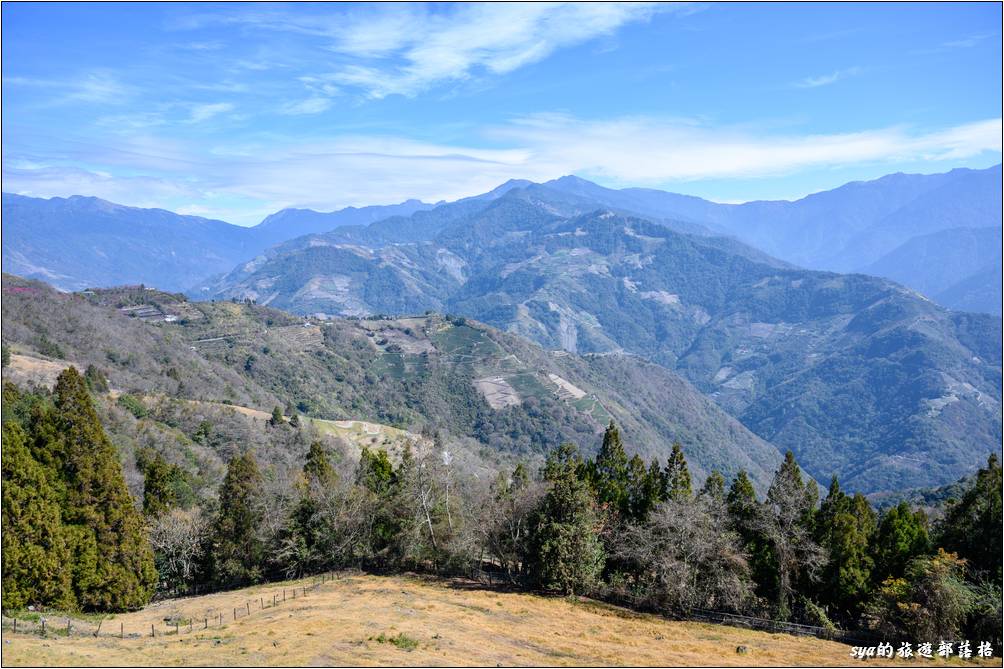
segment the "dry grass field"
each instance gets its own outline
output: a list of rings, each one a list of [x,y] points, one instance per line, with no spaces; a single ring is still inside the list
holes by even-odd
[[[818,639],[766,633],[701,623],[675,622],[589,601],[472,589],[464,585],[403,576],[348,575],[273,607],[260,608],[259,597],[270,602],[274,593],[293,584],[277,584],[192,598],[165,601],[105,621],[102,629],[117,632],[121,622],[128,638],[78,636],[45,638],[5,631],[2,656],[4,666],[44,665],[83,666],[213,665],[427,665],[681,665],[826,666],[851,664],[848,646]],[[166,618],[198,620],[193,633],[164,634]],[[224,612],[225,624],[200,630],[204,619]],[[869,664],[945,664],[940,659],[913,662],[869,660]],[[231,621],[233,607],[245,607],[250,600],[251,615]],[[158,637],[149,637],[150,624],[157,626]],[[735,648],[747,645],[749,652],[739,656]],[[145,630],[145,636],[128,637],[129,632]],[[999,658],[984,664],[1000,666]]]

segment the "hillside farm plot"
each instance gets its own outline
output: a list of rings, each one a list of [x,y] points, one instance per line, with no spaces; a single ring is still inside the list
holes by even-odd
[[[425,335],[422,319],[416,318],[409,318],[392,321],[360,321],[358,325],[360,329],[364,330],[375,347],[382,352],[401,353],[411,355],[417,355],[431,353],[435,351],[434,345]]]
[[[353,448],[353,457],[357,459],[363,448],[386,450],[394,458],[398,458],[407,446],[418,454],[431,445],[428,440],[416,434],[386,425],[357,420],[341,420],[337,421],[318,419],[309,419],[312,426],[320,432],[343,439]]]
[[[269,329],[270,334],[280,339],[295,350],[308,351],[317,350],[323,347],[323,334],[320,326],[309,324],[305,325],[283,326]]]
[[[507,357],[507,353],[483,331],[466,325],[458,325],[447,324],[432,334],[432,338],[441,357],[473,374],[477,373],[477,365]],[[494,369],[494,364],[488,363],[491,369]]]
[[[372,371],[379,376],[389,376],[397,380],[412,379],[421,376],[427,368],[427,360],[425,356],[393,352],[380,354],[372,363]]]
[[[549,372],[548,377],[558,388],[558,396],[566,401],[577,400],[585,396],[585,392],[573,384],[561,377]]]
[[[519,395],[507,381],[503,376],[496,376],[478,379],[473,382],[475,386],[494,410],[502,409],[508,406],[515,406],[520,404],[521,400]]]
[[[613,417],[596,397],[590,394],[582,397],[572,402],[572,405],[578,410],[592,417],[601,427],[606,425],[613,420]]]

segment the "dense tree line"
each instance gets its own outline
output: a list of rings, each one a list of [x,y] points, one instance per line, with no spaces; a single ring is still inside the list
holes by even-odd
[[[287,514],[280,524],[263,520],[276,501],[257,494],[261,475],[249,454],[233,458],[220,493],[219,510],[198,533],[181,532],[177,541],[190,549],[171,548],[171,554],[201,554],[194,569],[173,570],[181,586],[209,581],[228,586],[349,566],[378,571],[420,570],[443,574],[479,574],[523,588],[600,597],[642,608],[685,615],[696,609],[726,610],[818,625],[831,629],[871,627],[894,636],[956,638],[963,633],[999,642],[1001,569],[993,547],[1000,547],[1000,464],[993,456],[964,496],[948,505],[944,518],[935,524],[903,502],[879,517],[861,494],[846,495],[835,478],[822,500],[814,480],[806,479],[789,452],[761,501],[743,471],[728,483],[717,471],[695,490],[681,446],[675,444],[666,463],[628,457],[616,425],[609,425],[596,458],[586,460],[572,443],[553,449],[535,476],[523,464],[487,483],[459,475],[441,444],[420,454],[407,450],[395,457],[382,450],[364,450],[353,475],[340,477],[323,445],[314,443],[293,485],[296,498],[279,505]],[[159,523],[183,526],[186,511],[168,512]]]
[[[52,394],[22,392],[9,385],[4,388],[3,606],[15,608],[31,603],[95,610],[123,610],[145,604],[158,582],[163,590],[226,588],[342,567],[487,576],[515,587],[599,597],[645,609],[684,615],[697,609],[733,611],[836,628],[875,628],[890,637],[1001,640],[1001,465],[994,455],[958,499],[949,501],[937,523],[904,502],[879,516],[861,494],[847,495],[834,477],[823,499],[814,480],[806,478],[789,451],[761,500],[744,471],[728,482],[716,471],[695,488],[682,447],[675,443],[665,463],[629,456],[617,427],[611,422],[595,458],[584,458],[573,443],[552,448],[537,473],[521,464],[487,482],[458,470],[448,449],[435,437],[420,451],[362,450],[357,466],[349,466],[325,442],[311,442],[304,460],[284,475],[265,477],[251,449],[233,453],[215,500],[193,498],[184,472],[157,453],[143,453],[136,463],[145,480],[141,499],[130,498],[116,454],[99,423],[82,376],[72,369],[63,372]],[[278,406],[267,430],[303,431],[285,421]]]

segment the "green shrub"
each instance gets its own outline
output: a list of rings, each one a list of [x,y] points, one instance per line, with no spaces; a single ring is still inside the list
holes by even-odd
[[[149,413],[145,406],[139,398],[129,394],[122,394],[117,401],[118,405],[133,414],[135,418],[140,419],[146,417]]]

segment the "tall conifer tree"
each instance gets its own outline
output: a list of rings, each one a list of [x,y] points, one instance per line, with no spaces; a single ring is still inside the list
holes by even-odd
[[[258,502],[258,496],[262,481],[262,477],[256,461],[251,452],[230,459],[226,476],[219,492],[219,510],[214,529],[214,542],[212,559],[217,582],[227,585],[259,581],[263,554],[263,547],[259,533],[263,512]]]

